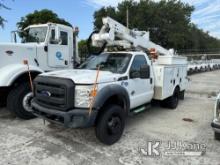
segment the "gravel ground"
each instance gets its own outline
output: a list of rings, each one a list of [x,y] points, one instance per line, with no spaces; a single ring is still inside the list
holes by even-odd
[[[185,100],[180,102],[178,109],[174,110],[165,109],[155,106],[148,110],[127,120],[125,131],[120,141],[112,146],[106,146],[100,143],[95,137],[94,128],[84,129],[65,129],[61,127],[45,123],[40,119],[36,119],[28,121],[23,121],[14,117],[4,108],[0,109],[0,164],[4,165],[8,164],[17,165],[34,165],[38,164],[45,165],[55,165],[53,164],[64,165],[81,164],[90,165],[103,164],[108,165],[119,164],[128,165],[151,164],[158,164],[171,165],[182,164],[220,165],[220,142],[214,140],[213,136],[213,132],[210,126],[213,116],[213,111],[215,95],[220,89],[220,71],[213,71],[215,72],[204,73],[191,76],[191,83],[187,92]],[[166,151],[170,151],[168,147],[169,143],[176,144],[185,144],[185,147],[179,148],[178,150],[173,148],[174,153],[180,152],[181,149],[186,149],[186,146],[200,146],[206,151],[200,156],[188,156],[166,155]],[[147,146],[150,146],[148,142],[155,144],[160,141],[159,151],[161,156],[150,156],[146,154]],[[187,121],[182,120],[185,118]],[[196,151],[194,147],[193,151]]]

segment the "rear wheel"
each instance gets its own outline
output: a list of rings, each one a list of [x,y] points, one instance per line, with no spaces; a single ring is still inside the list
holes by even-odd
[[[165,107],[172,109],[176,109],[177,107],[178,106],[180,93],[179,88],[176,88],[172,96],[161,102],[161,104],[164,108]]]
[[[123,133],[125,124],[125,113],[123,109],[119,106],[115,105],[110,105],[106,107],[103,113],[99,116],[96,126],[96,137],[103,143],[107,145],[111,145],[118,141],[121,137]]]
[[[180,93],[179,91],[179,98],[180,100],[184,100],[185,98],[185,91],[181,91]]]
[[[31,119],[35,118],[35,117],[32,113],[28,112],[28,109],[32,98],[31,89],[29,83],[24,83],[17,86],[13,89],[11,91],[8,96],[7,101],[7,109],[9,110],[13,113],[18,117],[22,119],[28,120]]]
[[[220,133],[215,132],[215,138],[216,140],[220,140]]]
[[[168,100],[168,107],[172,109],[176,109],[178,105],[179,101],[179,89],[176,88],[174,92],[173,96],[171,96]]]

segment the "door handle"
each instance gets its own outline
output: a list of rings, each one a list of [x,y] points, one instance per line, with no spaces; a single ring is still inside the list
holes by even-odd
[[[150,84],[154,83],[153,82],[153,78],[150,78]]]
[[[64,65],[68,65],[68,61],[66,59],[64,63],[66,64]]]
[[[37,65],[38,67],[39,65],[39,63],[37,59],[35,58],[34,60]]]
[[[135,91],[132,91],[131,93],[132,97],[135,93]]]

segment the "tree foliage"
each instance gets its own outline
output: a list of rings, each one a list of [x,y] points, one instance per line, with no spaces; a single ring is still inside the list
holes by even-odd
[[[3,29],[4,25],[5,19],[0,16],[0,25]]]
[[[18,30],[22,31],[23,30],[30,25],[37,24],[42,24],[50,22],[55,23],[63,24],[72,27],[72,25],[68,22],[61,18],[59,18],[57,14],[52,11],[47,9],[42,9],[44,10],[37,11],[37,10],[32,13],[29,14],[24,17],[22,17],[20,21],[17,24]]]
[[[78,44],[79,54],[82,61],[84,61],[87,57],[89,53],[87,47],[87,40],[82,40],[78,42]]]
[[[3,1],[5,0],[0,0],[0,9],[5,9],[10,10],[10,8],[5,5]],[[6,21],[1,15],[0,18],[0,26],[3,28]]]
[[[205,32],[197,27],[195,24],[191,23],[191,15],[194,10],[194,7],[182,2],[178,0],[162,0],[157,2],[150,0],[141,0],[138,2],[131,0],[127,0],[119,3],[117,7],[104,7],[100,9],[94,13],[94,29],[100,29],[102,25],[102,17],[109,16],[115,19],[126,26],[126,13],[127,7],[129,10],[129,23],[130,29],[135,28],[146,31],[150,31],[150,36],[152,41],[165,47],[166,48],[173,48],[180,51],[185,50],[194,50],[207,51],[211,49],[220,47],[220,41],[215,38],[210,36],[208,32]]]

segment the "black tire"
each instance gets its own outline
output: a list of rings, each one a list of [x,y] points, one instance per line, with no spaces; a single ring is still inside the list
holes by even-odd
[[[6,105],[6,101],[0,100],[0,108],[5,106]]]
[[[219,140],[220,142],[220,133],[215,132],[215,136],[214,134],[216,140]]]
[[[176,109],[178,105],[179,101],[180,92],[178,88],[176,88],[173,95],[165,100],[161,102],[162,107],[166,107],[172,109]]]
[[[192,74],[190,70],[186,73],[189,75],[191,75]]]
[[[8,90],[4,89],[1,89],[0,92],[0,107],[5,107],[6,105],[7,100]]]
[[[2,107],[6,106],[6,97],[4,95],[0,95],[0,107]]]
[[[107,145],[111,145],[117,142],[121,137],[123,133],[125,125],[125,120],[126,114],[124,110],[119,106],[115,105],[110,105],[108,106],[107,106],[99,117],[97,121],[95,130],[96,134],[96,137],[103,143]]]
[[[194,69],[194,74],[197,73],[197,68]]]
[[[168,107],[167,104],[167,100],[167,99],[160,102],[160,106],[163,108],[167,108]]]
[[[28,120],[31,119],[35,118],[37,116],[35,116],[31,113],[25,110],[23,106],[23,100],[26,95],[31,92],[31,89],[29,83],[24,83],[17,86],[13,89],[10,92],[7,98],[7,109],[13,113],[18,117],[22,119]]]
[[[180,100],[184,100],[185,98],[185,90],[180,92],[179,93],[179,98]]]

